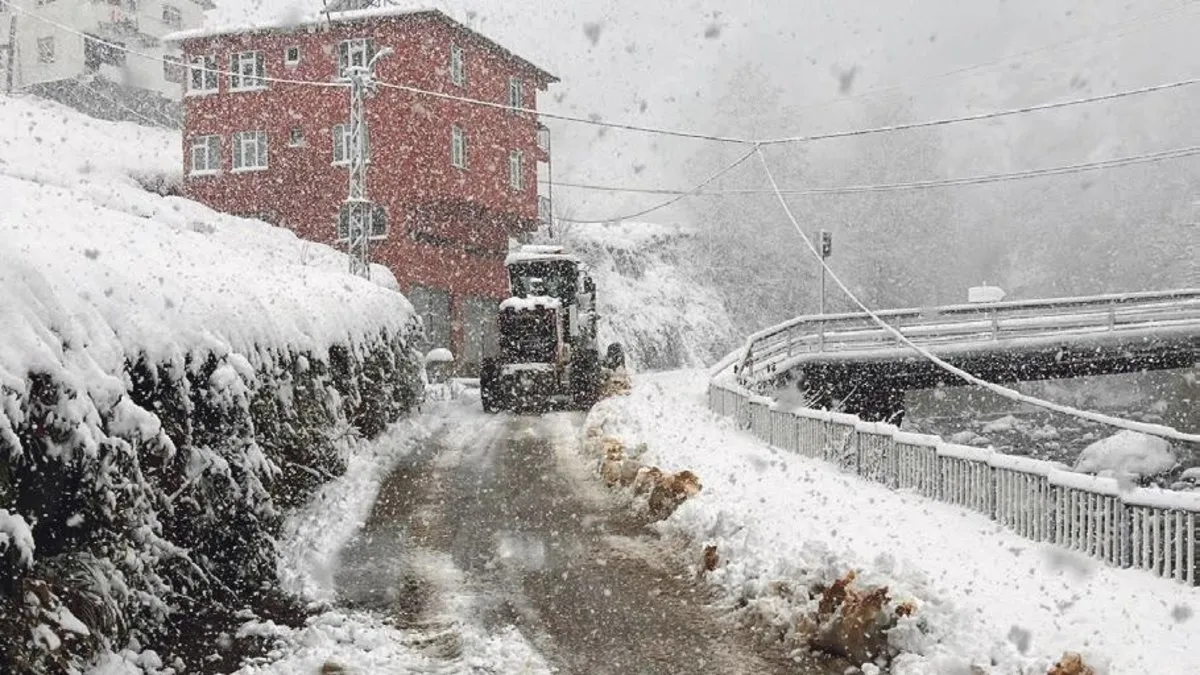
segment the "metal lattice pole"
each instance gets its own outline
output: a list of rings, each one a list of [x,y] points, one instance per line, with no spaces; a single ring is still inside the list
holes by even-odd
[[[350,83],[350,103],[349,136],[346,149],[349,157],[348,197],[344,203],[339,217],[344,219],[346,224],[345,232],[350,273],[365,278],[370,278],[370,243],[376,211],[368,197],[367,184],[368,152],[368,125],[365,112],[365,99],[376,91],[375,67],[379,59],[390,53],[391,49],[383,49],[372,57],[366,66],[351,66],[346,69],[343,79]]]

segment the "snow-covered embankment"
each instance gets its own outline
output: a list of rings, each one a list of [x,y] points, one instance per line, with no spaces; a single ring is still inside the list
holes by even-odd
[[[587,425],[623,439],[627,446],[647,444],[642,460],[670,471],[688,469],[697,472],[704,489],[659,526],[666,532],[685,535],[700,545],[715,544],[722,563],[709,576],[744,620],[770,625],[787,645],[805,645],[800,625],[816,612],[821,589],[853,568],[864,586],[887,586],[892,603],[913,602],[916,611],[898,620],[889,635],[892,673],[919,675],[981,672],[1000,674],[1042,673],[1066,651],[1081,652],[1085,660],[1107,675],[1200,672],[1194,640],[1200,591],[1141,571],[1109,568],[1056,547],[1024,539],[979,514],[847,475],[829,464],[770,448],[706,409],[704,372],[639,376],[631,395],[602,401],[592,412]]]
[[[275,578],[274,541],[284,509],[302,502],[315,487],[343,470],[347,444],[358,435],[375,436],[415,402],[420,386],[418,367],[407,345],[416,323],[410,306],[381,269],[382,285],[346,275],[344,255],[259,222],[219,214],[193,202],[148,192],[143,185],[170,185],[180,166],[178,133],[92,120],[60,106],[23,98],[0,98],[0,350],[0,559],[0,636],[6,673],[64,670],[135,635],[144,643],[190,612],[236,602]]]
[[[632,365],[638,370],[652,370],[701,367],[727,353],[738,341],[721,297],[715,290],[702,284],[688,257],[698,244],[695,233],[683,227],[637,222],[621,222],[599,225],[573,225],[563,232],[557,241],[590,264],[598,289],[598,306],[601,316],[601,343],[622,343]]]

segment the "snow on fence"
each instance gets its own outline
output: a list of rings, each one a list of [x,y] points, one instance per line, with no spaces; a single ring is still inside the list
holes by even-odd
[[[997,453],[991,450],[950,444],[935,436],[903,432],[893,425],[864,422],[850,415],[810,409],[784,410],[767,397],[756,396],[727,385],[712,383],[707,397],[711,411],[735,419],[738,425],[775,447],[828,462],[895,489],[902,489],[982,513],[1024,537],[1061,546],[1115,566],[1141,569],[1194,586],[1200,585],[1200,494],[1145,488],[1123,489],[1116,480],[1072,472],[1062,464]]]

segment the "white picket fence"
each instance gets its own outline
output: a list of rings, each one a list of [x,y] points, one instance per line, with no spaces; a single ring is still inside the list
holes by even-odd
[[[1028,539],[1055,544],[1095,558],[1113,566],[1141,569],[1194,586],[1200,585],[1200,494],[1146,488],[1120,489],[1116,480],[1072,472],[1060,464],[947,443],[937,436],[906,433],[889,424],[863,422],[855,416],[810,409],[787,411],[777,408],[772,399],[756,396],[731,385],[712,383],[709,388],[709,406],[714,412],[734,418],[739,426],[776,447],[828,462],[895,489],[903,489],[983,513]]]

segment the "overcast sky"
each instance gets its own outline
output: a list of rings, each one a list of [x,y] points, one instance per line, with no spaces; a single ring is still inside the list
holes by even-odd
[[[1200,24],[1200,2],[1175,0],[781,0],[487,0],[431,0],[427,2],[399,2],[402,6],[439,8],[562,77],[541,100],[543,109],[654,126],[751,134],[760,128],[800,133],[847,128],[867,121],[869,105],[886,107],[905,102],[899,122],[1103,93],[1200,75],[1200,52],[1194,45]],[[945,130],[945,175],[1020,169],[1200,143],[1196,112],[1200,86],[1187,90]],[[701,166],[705,144],[620,132],[599,133],[595,127],[555,123],[556,179],[649,187],[679,186],[716,166]],[[754,72],[779,93],[776,104],[762,106],[760,121],[731,114],[727,94],[731,79],[739,72]],[[559,191],[558,203],[578,217],[608,216],[655,202],[653,197]],[[219,1],[213,19],[221,22],[320,7],[320,0]],[[687,218],[683,209],[663,214],[664,219]],[[837,154],[834,141],[813,151]]]

